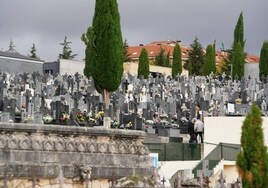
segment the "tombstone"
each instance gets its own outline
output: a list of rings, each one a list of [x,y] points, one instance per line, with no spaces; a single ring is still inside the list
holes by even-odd
[[[33,116],[33,123],[36,124],[43,124],[42,115],[41,113],[34,113]]]
[[[10,118],[10,113],[6,112],[2,112],[1,115],[1,122],[6,122],[4,123],[9,122]]]

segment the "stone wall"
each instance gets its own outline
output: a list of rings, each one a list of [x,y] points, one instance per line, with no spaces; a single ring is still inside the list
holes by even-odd
[[[153,167],[153,163],[150,157],[148,148],[143,145],[143,140],[145,136],[145,132],[130,130],[126,130],[108,129],[96,127],[92,128],[88,127],[62,126],[56,125],[43,125],[6,123],[0,123],[0,188],[2,178],[2,185],[7,184],[7,180],[21,180],[36,178],[43,181],[48,180],[54,181],[57,179],[65,179],[65,182],[70,181],[77,184],[77,182],[85,183],[86,180],[97,180],[98,182],[107,181],[110,179],[116,179],[135,174],[140,174],[146,176],[151,176]]]

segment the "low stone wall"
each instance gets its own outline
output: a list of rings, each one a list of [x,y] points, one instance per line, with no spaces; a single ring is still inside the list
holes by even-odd
[[[97,127],[92,128],[88,127],[61,126],[57,125],[44,125],[5,123],[0,123],[0,178],[5,185],[7,180],[14,179],[36,178],[41,179],[68,179],[74,182],[84,182],[89,179],[102,181],[112,179],[116,179],[135,174],[140,174],[146,176],[152,175],[153,164],[152,160],[149,156],[149,151],[147,147],[143,145],[143,141],[145,134],[143,131],[108,129]]]

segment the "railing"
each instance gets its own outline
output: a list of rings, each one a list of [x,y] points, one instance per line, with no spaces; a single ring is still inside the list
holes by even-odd
[[[145,145],[148,147],[151,153],[158,153],[159,161],[181,161],[196,160],[200,160],[201,158],[201,144],[178,143],[146,143]]]
[[[220,143],[202,160],[201,160],[193,170],[194,176],[197,177],[197,170],[202,170],[202,164],[204,160],[208,160],[209,162],[209,170],[213,170],[218,164],[222,159],[232,161],[236,161],[236,158],[241,148],[242,147],[238,144],[232,144],[224,143]],[[204,143],[207,144],[213,144],[211,143]],[[213,145],[215,145],[214,143]]]

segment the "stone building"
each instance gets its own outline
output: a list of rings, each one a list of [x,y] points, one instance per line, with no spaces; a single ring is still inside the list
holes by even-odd
[[[29,56],[22,55],[12,48],[5,52],[4,51],[0,51],[0,71],[6,72],[19,73],[28,73],[37,72],[42,73],[43,71],[43,67],[44,61],[39,59],[29,57]]]

